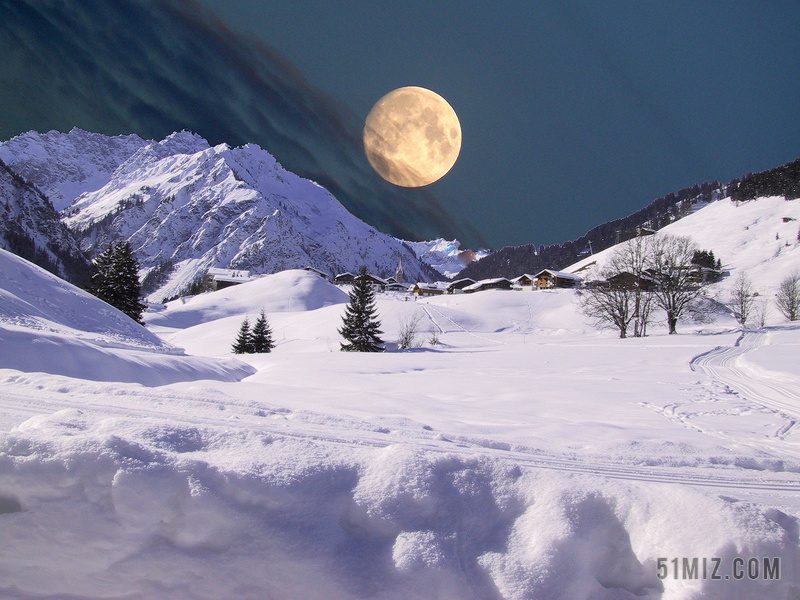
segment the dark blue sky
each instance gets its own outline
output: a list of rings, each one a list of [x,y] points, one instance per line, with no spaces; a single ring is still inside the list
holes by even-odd
[[[725,182],[744,173],[776,166],[800,156],[800,4],[795,0],[658,2],[553,0],[486,3],[433,0],[417,2],[341,0],[336,2],[245,0],[201,0],[219,13],[234,31],[252,33],[278,50],[313,84],[365,117],[376,100],[394,88],[413,84],[430,88],[446,98],[460,117],[464,138],[461,157],[447,177],[430,187],[440,201],[471,224],[491,246],[560,242],[577,237],[593,226],[638,210],[655,198],[692,184],[717,179]]]

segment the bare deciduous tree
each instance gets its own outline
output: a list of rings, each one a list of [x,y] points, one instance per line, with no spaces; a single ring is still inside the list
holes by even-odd
[[[401,317],[398,332],[398,347],[401,349],[416,348],[422,344],[417,340],[421,330],[421,323],[423,319],[423,314],[418,312],[411,316]]]
[[[752,313],[755,303],[756,294],[751,282],[746,273],[742,272],[736,279],[730,292],[730,297],[728,302],[728,306],[733,313],[736,320],[742,327],[746,327],[748,321]]]
[[[678,320],[687,313],[701,311],[703,292],[703,286],[696,276],[696,270],[692,262],[697,247],[689,237],[662,235],[652,241],[652,273],[656,283],[654,294],[656,304],[665,311],[670,335],[676,333]]]
[[[634,337],[644,337],[655,305],[652,289],[653,280],[649,272],[651,266],[653,251],[653,238],[649,236],[643,236],[629,240],[615,250],[606,266],[606,275],[611,274],[629,274],[630,278],[627,285],[632,293],[632,320]]]
[[[790,321],[794,321],[800,319],[800,272],[795,271],[781,282],[776,298],[776,304],[780,312]]]
[[[622,286],[615,286],[609,285],[602,281],[596,281],[594,284],[579,292],[578,301],[581,312],[592,320],[598,328],[612,328],[618,330],[620,338],[626,338],[629,327],[634,317],[633,307],[634,301],[634,292]]]

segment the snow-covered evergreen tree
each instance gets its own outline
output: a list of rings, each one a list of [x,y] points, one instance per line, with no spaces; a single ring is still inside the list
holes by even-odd
[[[383,333],[380,329],[381,323],[377,319],[375,300],[375,294],[367,275],[366,267],[362,267],[360,272],[349,295],[351,301],[346,307],[343,319],[343,326],[338,330],[347,342],[341,344],[341,351],[370,352],[380,352],[384,350],[383,342],[379,336]]]
[[[252,336],[249,321],[246,317],[241,325],[235,341],[232,348],[232,352],[235,354],[239,354],[252,353]]]
[[[111,245],[93,261],[90,284],[90,289],[93,294],[130,317],[138,323],[143,324],[142,317],[145,305],[141,303],[141,286],[138,276],[139,265],[127,241],[115,245]]]
[[[252,352],[257,353],[269,353],[274,346],[272,339],[272,332],[264,311],[262,310],[259,317],[254,324],[251,334],[251,342]]]

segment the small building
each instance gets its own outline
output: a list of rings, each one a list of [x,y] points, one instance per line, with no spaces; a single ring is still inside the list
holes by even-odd
[[[329,274],[321,271],[315,268],[310,266],[307,266],[302,269],[303,270],[314,273],[318,275],[324,279],[327,280],[330,278]]]
[[[569,288],[573,288],[579,285],[584,280],[579,276],[566,272],[544,269],[535,275],[536,285],[537,289]]]
[[[443,282],[435,282],[431,283],[417,282],[411,289],[414,295],[422,297],[427,296],[435,296],[442,295],[447,293],[447,284]]]
[[[488,279],[479,281],[463,288],[464,293],[471,293],[479,291],[484,291],[494,289],[510,290],[512,287],[511,281],[505,278],[495,278],[493,279]]]
[[[385,291],[400,292],[409,292],[409,287],[407,284],[399,283],[395,281],[388,281],[388,279],[384,289]]]
[[[337,274],[334,278],[334,284],[353,284],[358,276],[348,272]],[[384,290],[387,282],[383,279],[374,275],[367,273],[368,280],[373,288],[379,291]]]
[[[625,271],[610,276],[605,283],[613,289],[631,290],[636,289],[640,289],[644,291],[652,291],[657,285],[654,278],[644,273],[637,277],[635,274]]]
[[[535,277],[531,275],[527,274],[522,275],[511,280],[511,281],[514,286],[524,290],[530,290],[534,289],[535,283]]]
[[[214,291],[237,285],[251,281],[253,278],[250,271],[242,270],[235,270],[216,268],[210,268],[204,277],[204,282],[207,288]]]
[[[468,278],[461,278],[463,279],[456,280],[448,284],[446,291],[451,294],[458,293],[463,293],[464,288],[471,285],[475,283],[475,280]]]

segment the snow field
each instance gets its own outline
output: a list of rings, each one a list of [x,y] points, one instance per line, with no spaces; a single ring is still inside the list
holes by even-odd
[[[792,598],[800,587],[800,386],[796,374],[800,328],[773,319],[765,330],[741,332],[725,314],[712,326],[682,322],[675,337],[656,323],[647,338],[620,340],[611,332],[595,332],[575,309],[574,292],[491,292],[414,300],[383,293],[376,302],[390,352],[368,355],[338,352],[338,329],[347,299],[343,291],[304,271],[284,272],[229,289],[172,302],[146,315],[150,332],[101,309],[60,281],[0,252],[5,277],[0,284],[0,428],[0,597],[16,600],[203,600],[294,599],[667,600]],[[658,559],[720,558],[722,575],[732,575],[733,558],[780,559],[781,580],[656,577]],[[278,345],[271,354],[231,357],[230,347],[243,317],[255,318],[264,309]],[[731,251],[753,277],[767,271],[777,282],[789,265],[780,255],[760,259]],[[399,352],[394,345],[401,320],[421,314],[422,346]],[[730,262],[712,239],[698,244]],[[677,224],[719,205],[722,212],[744,208],[714,203]],[[186,367],[184,378],[158,380]],[[428,329],[437,331],[438,345],[428,343]],[[792,203],[775,204],[776,218]]]
[[[327,444],[249,429],[173,424],[151,418],[95,418],[73,409],[30,418],[5,438],[0,462],[4,557],[0,569],[0,588],[6,597],[258,599],[327,598],[727,598],[783,597],[786,582],[687,582],[655,578],[655,558],[692,552],[731,560],[736,555],[781,557],[785,569],[797,564],[796,525],[787,515],[675,485],[607,481],[591,476],[520,468],[511,462],[479,456],[432,452],[403,443],[380,448]]]

